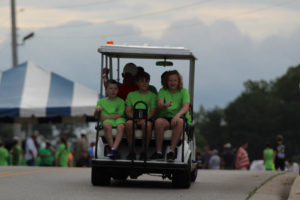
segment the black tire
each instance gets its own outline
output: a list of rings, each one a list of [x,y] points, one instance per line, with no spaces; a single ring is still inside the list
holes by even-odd
[[[191,182],[195,182],[196,178],[197,180],[198,169],[196,166],[195,168],[191,173]]]
[[[172,186],[175,188],[189,188],[191,184],[191,159],[189,159],[188,164],[188,168],[182,171],[177,171],[173,172],[172,177]]]
[[[109,174],[105,168],[97,167],[92,167],[91,176],[91,181],[92,185],[97,186],[105,186],[110,185],[111,179],[111,178]]]

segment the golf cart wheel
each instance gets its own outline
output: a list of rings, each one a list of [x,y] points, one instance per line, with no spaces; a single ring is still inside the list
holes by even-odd
[[[110,185],[111,179],[111,178],[109,174],[105,168],[97,167],[92,167],[91,177],[91,181],[94,186],[105,186]]]
[[[189,188],[191,183],[191,172],[186,170],[184,171],[178,171],[173,173],[172,184],[173,187],[176,188]]]
[[[173,172],[172,181],[172,186],[175,188],[189,188],[191,183],[191,159],[189,159],[188,164],[188,168],[182,171],[177,171]]]
[[[191,182],[195,182],[195,181],[197,177],[198,172],[198,168],[196,166],[195,168],[191,173]]]

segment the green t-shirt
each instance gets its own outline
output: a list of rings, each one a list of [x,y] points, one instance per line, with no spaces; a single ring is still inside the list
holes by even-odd
[[[172,106],[167,107],[167,108],[160,111],[159,116],[160,117],[164,117],[171,118],[175,116],[180,110],[182,107],[184,103],[190,103],[190,96],[187,90],[188,89],[182,88],[175,93],[171,93],[169,90],[165,89],[160,89],[159,93],[158,94],[158,100],[163,98],[164,102],[172,101]]]
[[[148,107],[148,114],[152,108],[156,108],[157,107],[156,100],[157,102],[157,97],[153,92],[149,91],[148,90],[146,94],[142,94],[138,92],[140,91],[134,91],[129,93],[126,99],[126,105],[131,106],[132,106],[132,110],[134,105],[137,101],[142,101],[146,103]],[[138,109],[145,109],[145,105],[141,103],[140,103],[136,105],[137,110]]]
[[[157,91],[156,87],[152,85],[149,85],[149,91],[150,91],[157,95],[158,92]]]
[[[7,160],[9,155],[9,154],[6,148],[0,147],[0,166],[7,166],[8,164]]]
[[[103,110],[102,111],[101,115],[104,116],[108,116],[118,114],[124,115],[125,107],[125,102],[121,98],[117,97],[113,100],[108,100],[108,98],[106,97],[101,99],[97,101],[97,107],[100,106],[101,106]]]
[[[70,152],[68,148],[65,147],[65,144],[60,144],[58,148],[58,151],[56,153],[55,158],[58,159],[58,165],[62,167],[68,167],[68,156],[69,152]]]
[[[264,163],[266,171],[267,170],[272,170],[273,168],[273,153],[274,153],[273,149],[265,149],[264,151],[265,159]]]
[[[41,158],[41,160],[40,165],[45,166],[53,166],[54,159],[52,155],[52,151],[50,149],[46,148],[41,148],[39,153]],[[46,157],[43,157],[43,155],[46,155]]]
[[[19,145],[15,145],[12,150],[12,165],[20,165],[21,163],[21,153],[22,151],[20,146]]]

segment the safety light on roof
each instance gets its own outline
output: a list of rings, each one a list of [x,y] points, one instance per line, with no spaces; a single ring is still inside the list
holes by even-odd
[[[156,66],[161,66],[165,67],[169,66],[173,66],[173,62],[164,60],[165,61],[158,61],[156,62]]]
[[[109,45],[113,45],[114,43],[114,41],[110,40],[112,41],[107,41],[106,44]]]

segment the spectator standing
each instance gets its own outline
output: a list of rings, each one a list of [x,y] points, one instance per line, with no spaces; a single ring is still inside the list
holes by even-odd
[[[232,151],[231,149],[231,145],[230,143],[226,143],[225,145],[224,143],[224,151],[221,155],[221,165],[222,169],[228,170],[232,170],[235,169],[234,163],[235,161],[235,155]]]
[[[235,161],[236,169],[241,170],[248,170],[249,164],[250,164],[248,154],[246,150],[247,146],[248,148],[248,143],[246,142],[242,142],[242,144],[237,151],[236,158],[236,163]]]
[[[212,152],[212,155],[209,161],[209,169],[218,170],[220,169],[221,160],[218,154],[218,150],[214,149]]]
[[[83,165],[78,162],[81,162],[83,157],[84,157],[86,152],[88,152],[88,143],[87,139],[86,134],[82,133],[80,138],[78,140],[76,146],[76,166],[78,166]]]
[[[58,151],[56,153],[55,157],[57,165],[61,167],[68,167],[68,156],[70,151],[68,147],[67,141],[65,137],[61,137],[59,146],[58,147]]]
[[[275,158],[274,150],[270,148],[270,143],[269,145],[267,142],[266,147],[263,152],[264,163],[265,169],[266,170],[273,170],[274,168],[274,156]]]
[[[287,170],[290,171],[296,172],[299,173],[299,165],[295,162],[293,162],[290,158],[288,161]]]
[[[21,158],[22,150],[20,145],[19,144],[19,139],[18,137],[14,137],[13,142],[13,147],[11,152],[12,154],[12,165],[16,166],[21,164]]]
[[[89,148],[88,147],[89,161],[90,165],[91,163],[91,159],[94,158],[94,154],[95,142],[91,142]]]
[[[203,167],[203,165],[202,156],[200,152],[197,152],[196,155],[197,168],[200,169],[204,168]]]
[[[54,158],[53,156],[55,151],[51,145],[50,142],[46,142],[46,146],[40,149],[40,152],[39,152],[41,159],[40,165],[43,166],[53,166],[54,162]]]
[[[202,157],[203,167],[204,169],[208,169],[209,167],[209,161],[212,156],[212,152],[211,152],[209,144],[208,146],[207,144],[204,148],[204,152]]]
[[[29,166],[33,166],[35,165],[35,161],[38,155],[37,144],[36,137],[37,139],[37,132],[35,131],[36,132],[32,133],[31,137],[27,138],[26,143],[25,152],[25,156],[26,164]]]
[[[8,160],[9,154],[8,150],[4,147],[4,144],[1,140],[0,142],[0,166],[7,166],[8,164]]]
[[[277,144],[275,150],[275,166],[276,170],[279,169],[283,171],[284,171],[285,167],[285,145],[283,143],[283,137],[280,135],[278,135],[277,138]]]

